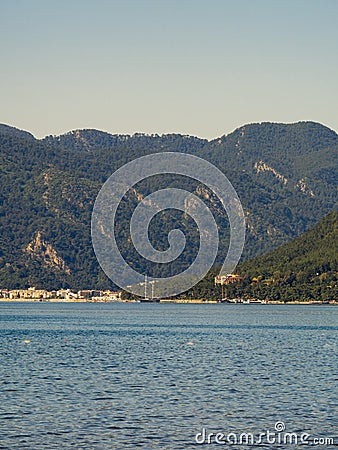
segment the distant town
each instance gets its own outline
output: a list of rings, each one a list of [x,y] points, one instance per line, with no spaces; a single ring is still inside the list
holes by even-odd
[[[38,289],[35,287],[30,287],[26,289],[4,289],[0,290],[0,301],[24,301],[69,302],[114,302],[119,301],[124,302],[139,301],[138,299],[134,300],[123,298],[123,291],[99,290],[94,290],[88,289],[75,292],[71,289],[62,289],[49,291],[44,289]],[[222,277],[219,276],[215,278],[215,284],[220,284],[222,285],[232,283],[238,281],[243,278],[237,275],[232,274]],[[189,302],[204,302],[207,300],[201,299],[190,299]],[[153,298],[153,294],[150,298],[142,299],[148,301],[160,301]],[[188,302],[185,300],[175,299],[176,302]],[[174,301],[171,299],[164,299],[161,301]],[[145,297],[147,297],[146,290],[145,291]],[[146,280],[144,284],[148,284]],[[217,301],[213,301],[213,303],[217,303]],[[222,292],[222,299],[223,297],[223,290]]]
[[[116,291],[118,292],[107,290],[103,291],[97,290],[80,290],[76,292],[70,289],[64,289],[48,291],[44,289],[38,289],[34,287],[30,287],[27,289],[12,289],[14,290],[2,289],[0,292],[0,300],[5,301],[35,301],[74,302],[78,301],[81,302],[85,301],[98,302],[122,301],[122,291]]]
[[[269,300],[263,300],[255,298],[224,298],[223,285],[238,281],[237,276],[226,277],[216,277],[215,284],[222,284],[222,296],[219,300],[214,300],[203,298],[163,298],[159,299],[155,298],[125,298],[123,291],[97,290],[86,289],[75,292],[71,289],[50,290],[38,289],[35,287],[30,287],[26,289],[0,289],[0,302],[80,302],[90,302],[94,303],[123,302],[133,303],[146,302],[169,303],[218,303],[241,304],[283,304],[287,303],[283,301]],[[287,302],[293,304],[308,304],[306,305],[323,304],[338,305],[336,300],[327,301],[317,300]]]

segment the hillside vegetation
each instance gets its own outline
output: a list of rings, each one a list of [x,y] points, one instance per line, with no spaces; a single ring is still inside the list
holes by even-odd
[[[301,300],[299,301],[320,300],[325,301],[338,300],[338,212],[335,211],[324,218],[308,232],[286,244],[264,255],[242,263],[237,268],[237,273],[243,277],[242,281],[226,285],[225,290],[226,297],[230,299],[251,299],[288,301]],[[214,287],[214,275],[218,272],[212,271],[207,278],[185,295],[189,297],[199,297],[219,299],[221,295],[221,287]]]
[[[263,299],[292,301],[290,300],[338,300],[338,213],[336,210],[322,220],[308,232],[285,245],[267,254],[239,265],[238,272],[245,277],[242,283],[232,285],[228,290],[228,296],[236,296],[257,297]]]
[[[296,124],[279,124],[267,123],[244,125],[230,134],[211,141],[177,134],[159,135],[113,135],[96,130],[76,130],[61,136],[50,136],[40,140],[28,133],[6,125],[0,125],[0,227],[0,287],[26,287],[30,285],[52,289],[60,287],[86,288],[108,288],[113,287],[98,265],[91,245],[90,226],[91,212],[96,196],[105,180],[118,168],[137,157],[155,152],[174,151],[190,153],[209,160],[223,171],[236,189],[243,205],[247,222],[247,238],[242,260],[255,257],[280,246],[305,232],[326,215],[337,208],[337,173],[338,135],[328,128],[314,122],[301,122]],[[118,228],[125,239],[119,244],[122,252],[136,270],[156,276],[167,276],[173,268],[149,263],[138,256],[128,240],[130,215],[140,199],[149,193],[167,186],[184,188],[193,192],[207,203],[215,217],[220,231],[221,245],[216,264],[220,264],[226,252],[229,236],[227,217],[221,206],[205,187],[191,180],[165,176],[144,180],[127,195],[129,204],[120,209]],[[187,249],[176,263],[176,271],[186,268],[198,252],[199,239],[193,221],[184,215],[170,211],[153,221],[150,235],[153,243],[160,249],[166,249],[168,232],[173,228],[179,228],[187,234]]]

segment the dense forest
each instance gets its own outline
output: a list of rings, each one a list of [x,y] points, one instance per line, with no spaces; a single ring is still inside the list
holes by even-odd
[[[264,255],[241,263],[237,268],[237,272],[243,279],[238,282],[232,283],[224,286],[224,294],[227,299],[247,299],[274,300],[287,302],[297,300],[303,301],[316,300],[326,301],[338,300],[338,212],[335,211],[324,218],[310,230],[292,241]],[[214,286],[214,277],[218,270],[212,270],[206,278],[183,296],[189,298],[204,298],[221,299],[221,286]]]
[[[338,134],[328,128],[314,122],[302,122],[291,125],[267,123],[245,125],[230,134],[211,141],[178,134],[158,135],[113,135],[95,130],[76,130],[61,136],[49,136],[39,141],[30,133],[0,124],[0,227],[0,287],[9,288],[35,286],[50,289],[62,287],[83,288],[115,288],[98,266],[91,244],[90,224],[93,205],[101,186],[113,172],[127,162],[146,154],[167,151],[189,153],[206,159],[222,170],[234,186],[242,202],[247,222],[247,236],[242,260],[247,261],[282,245],[310,229],[324,216],[337,208],[337,175]],[[145,180],[130,191],[119,211],[118,227],[124,238],[120,244],[121,252],[136,270],[156,276],[166,276],[173,268],[149,263],[138,256],[130,244],[127,234],[131,213],[141,198],[162,187],[181,187],[194,193],[206,203],[215,217],[220,233],[221,243],[216,265],[220,265],[227,250],[229,235],[227,216],[221,206],[206,188],[187,178],[164,176]],[[188,236],[186,250],[176,264],[175,271],[187,267],[196,255],[199,239],[192,220],[176,211],[169,211],[153,220],[149,234],[154,246],[161,250],[166,248],[168,232],[175,227],[180,229]],[[267,283],[260,289],[267,289]]]

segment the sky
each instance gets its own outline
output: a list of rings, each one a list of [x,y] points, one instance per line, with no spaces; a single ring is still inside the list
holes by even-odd
[[[73,129],[94,128],[114,133],[132,134],[136,132],[153,133],[183,133],[210,139],[224,135],[247,123],[268,121],[279,122],[316,121],[338,131],[338,0],[80,0],[0,0],[0,122],[30,131],[37,137],[61,134]]]

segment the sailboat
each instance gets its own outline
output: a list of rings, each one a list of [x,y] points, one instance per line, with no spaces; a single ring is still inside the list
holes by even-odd
[[[147,275],[145,275],[145,280],[143,284],[142,282],[142,286],[144,283],[144,298],[141,298],[140,301],[142,303],[159,303],[160,301],[160,299],[156,298],[154,298],[154,285],[155,281],[150,281],[149,284],[151,284],[151,288],[152,292],[151,297],[150,299],[147,295],[148,279]]]

